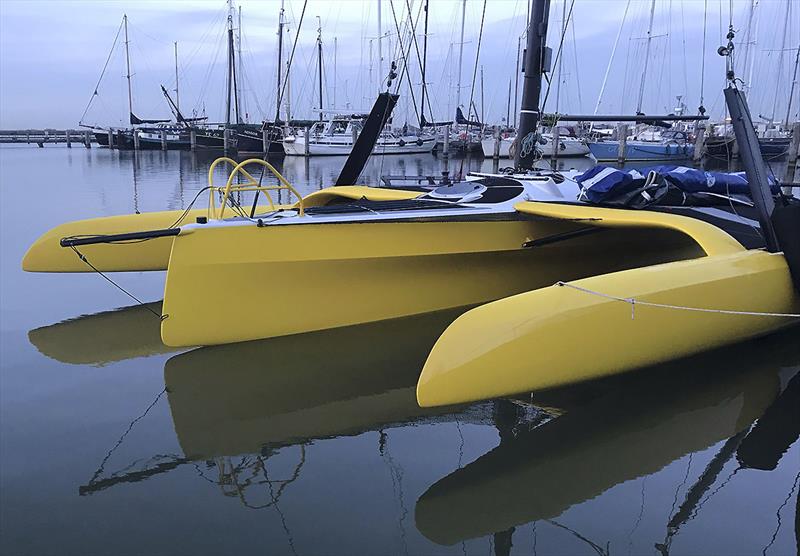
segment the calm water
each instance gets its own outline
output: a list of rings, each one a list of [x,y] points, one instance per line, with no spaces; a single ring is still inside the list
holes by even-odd
[[[96,275],[22,274],[19,264],[27,246],[46,229],[65,220],[185,206],[203,186],[210,159],[174,152],[119,153],[101,149],[4,147],[0,149],[0,260],[2,368],[0,376],[0,541],[2,554],[309,554],[793,554],[797,551],[800,378],[800,334],[798,330],[616,379],[512,401],[506,400],[435,411],[416,407],[414,385],[430,346],[456,314],[448,313],[223,347],[174,352],[159,343],[158,321]],[[287,159],[282,167],[288,179],[306,193],[332,181],[342,161]],[[439,164],[430,156],[375,160],[365,175],[437,173]],[[142,299],[160,302],[164,273],[118,274],[119,282]],[[580,338],[567,338],[567,349],[580,349]],[[464,170],[481,166],[465,161]]]

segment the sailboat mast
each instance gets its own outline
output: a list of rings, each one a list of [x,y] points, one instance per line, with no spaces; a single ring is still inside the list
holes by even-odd
[[[384,77],[382,66],[383,59],[382,56],[382,23],[381,6],[382,2],[381,0],[377,0],[377,69],[378,93],[382,92],[383,87]]]
[[[238,75],[240,79],[243,74],[242,65],[242,9],[239,5],[238,10],[237,46],[238,66]],[[239,114],[239,105],[240,99],[243,100],[241,96],[241,83],[236,83],[236,76],[234,76],[235,82],[237,86],[236,95],[237,123],[241,121]]]
[[[319,25],[318,30],[317,44],[318,50],[318,72],[319,84],[318,88],[320,113],[319,117],[320,121],[323,121],[323,112],[322,114],[323,106],[323,65],[322,58],[323,54],[321,34],[321,19],[318,15],[318,21]]]
[[[506,126],[510,126],[511,101],[512,91],[512,83],[509,79],[508,94],[507,107],[506,122]]]
[[[125,44],[126,66],[126,73],[128,94],[129,116],[129,121],[133,124],[132,95],[131,75],[130,64],[129,49],[128,26],[128,19],[126,13],[123,17],[124,25]]]
[[[641,114],[645,86],[647,75],[652,37],[653,22],[655,9],[656,0],[652,0],[651,3],[649,23],[647,34],[647,38],[643,73],[639,93],[636,112]]]
[[[334,37],[334,42],[333,65],[333,97],[332,106],[333,110],[336,110],[336,100],[337,78],[337,37]]]
[[[226,116],[226,127],[230,125],[231,121],[231,113],[232,81],[232,69],[231,65],[233,42],[233,25],[231,12],[232,8],[232,0],[228,0],[229,7],[227,21],[228,25],[227,64],[227,79]]]
[[[421,72],[422,89],[421,94],[421,103],[420,108],[421,120],[424,121],[425,98],[427,86],[426,81],[426,74],[428,31],[428,18],[429,0],[426,0],[423,8],[425,14],[424,23],[423,48],[423,56]],[[434,120],[433,114],[431,114],[432,120]]]
[[[456,101],[456,108],[460,107],[460,97],[461,87],[462,69],[464,38],[465,18],[466,0],[462,0],[462,11],[461,24],[459,48],[459,54],[457,72]]]
[[[484,117],[484,69],[482,64],[480,67],[480,90],[481,100],[480,121],[482,124],[485,122]]]
[[[563,79],[563,59],[564,57],[563,46],[558,53],[558,80],[556,84],[555,114],[559,113],[561,83]],[[560,44],[564,45],[566,32],[567,32],[566,11],[567,0],[563,0],[562,7],[562,19]]]
[[[757,0],[751,0],[749,7],[747,28],[744,43],[744,55],[742,67],[742,74],[746,74],[748,71],[748,61],[749,63],[752,48],[751,39],[753,20]],[[745,93],[749,92],[750,84],[749,82],[744,84],[743,89]]]
[[[175,78],[176,82],[175,86],[176,102],[176,107],[178,110],[180,109],[179,104],[179,84],[178,61],[178,45],[177,40],[174,44],[175,64]]]
[[[783,71],[784,55],[783,49],[785,48],[789,21],[790,17],[790,12],[791,0],[786,0],[786,7],[782,37],[781,48],[779,52],[778,65],[776,88],[770,122],[774,122],[780,90],[780,79]]]
[[[787,108],[786,115],[784,122],[784,127],[788,129],[791,111],[792,102],[794,97],[794,93],[798,78],[798,67],[800,64],[800,46],[798,46],[795,62],[793,74],[792,82],[789,95]]]
[[[278,36],[278,51],[276,85],[276,109],[275,124],[280,119],[281,97],[282,58],[283,42],[284,14],[284,0],[281,0],[281,7],[279,15]]]
[[[513,126],[516,130],[518,123],[518,109],[517,111],[518,104],[519,82],[519,76],[521,71],[520,66],[521,40],[521,35],[518,39],[518,43],[516,65],[515,77],[514,90],[514,107],[515,121]]]
[[[527,46],[525,55],[523,89],[519,118],[520,124],[517,136],[517,147],[515,151],[515,168],[519,170],[532,169],[537,159],[536,146],[536,133],[540,118],[540,104],[542,69],[542,63],[547,33],[550,0],[532,0],[530,20],[528,30]]]

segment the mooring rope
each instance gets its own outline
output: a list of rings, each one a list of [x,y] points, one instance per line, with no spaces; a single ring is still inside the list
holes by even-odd
[[[632,297],[621,297],[596,291],[560,281],[554,284],[561,287],[567,287],[581,292],[615,301],[623,302],[631,305],[631,319],[635,319],[635,307],[638,305],[659,308],[681,310],[697,312],[746,316],[776,317],[791,318],[800,318],[800,314],[792,313],[763,312],[753,311],[745,311],[692,307],[668,304],[657,303],[638,300]]]

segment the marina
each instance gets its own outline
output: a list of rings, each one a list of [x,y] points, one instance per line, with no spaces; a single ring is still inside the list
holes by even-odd
[[[799,398],[789,376],[800,371],[798,329],[589,387],[563,389],[512,402],[487,402],[453,408],[419,408],[415,392],[416,380],[434,341],[458,314],[453,312],[212,348],[171,348],[161,344],[158,319],[97,276],[26,274],[18,267],[26,247],[55,216],[51,211],[39,212],[34,220],[14,210],[14,189],[2,188],[3,286],[3,504],[18,510],[3,514],[6,552],[157,552],[180,536],[183,550],[208,555],[226,551],[312,554],[393,553],[438,554],[487,553],[513,542],[512,553],[590,554],[595,551],[574,532],[600,546],[647,553],[667,539],[668,523],[692,515],[670,538],[673,554],[709,549],[733,553],[760,553],[778,532],[767,554],[791,553],[795,545],[793,485],[797,471],[798,442],[781,454],[780,443],[758,442],[754,459],[775,463],[747,466],[725,481],[741,465],[727,438],[744,439],[768,406],[796,408]],[[2,183],[28,184],[25,167],[37,163],[51,205],[70,209],[76,218],[184,207],[205,184],[211,158],[189,152],[130,152],[3,145]],[[334,159],[286,158],[278,169],[306,195],[335,179],[340,167]],[[160,314],[163,273],[120,273],[115,279]],[[438,168],[434,157],[417,155],[384,162],[384,174],[434,174]],[[791,411],[770,421],[773,428],[788,436],[797,420]],[[225,531],[198,532],[197,520],[226,520]],[[39,521],[54,505],[69,511],[59,522]],[[469,171],[492,171],[491,161],[464,160]],[[693,486],[710,482],[707,466],[721,469],[708,489]],[[367,180],[381,172],[375,161],[364,170]],[[689,505],[699,491],[703,504],[695,514]],[[268,289],[280,297],[283,285],[274,282]],[[465,480],[448,478],[462,467]],[[559,430],[538,429],[547,420]],[[102,529],[83,524],[102,519]],[[37,299],[33,312],[28,298],[35,292]],[[556,485],[574,485],[563,493]]]
[[[578,0],[407,2],[376,0],[321,10],[315,0],[284,0],[261,6],[227,0],[215,10],[181,5],[174,14],[194,15],[206,31],[163,41],[170,11],[132,8],[111,27],[104,7],[93,25],[114,37],[90,96],[75,129],[61,122],[48,104],[37,117],[6,79],[0,121],[0,349],[0,551],[4,554],[657,554],[793,554],[800,551],[800,85],[800,31],[791,2],[733,1],[717,5],[626,0],[614,17]],[[598,93],[593,112],[585,106],[587,72]],[[36,189],[34,210],[20,211],[19,195]],[[31,17],[21,4],[12,5],[14,22]],[[575,20],[599,22],[594,36]],[[267,26],[273,47],[260,51]]]

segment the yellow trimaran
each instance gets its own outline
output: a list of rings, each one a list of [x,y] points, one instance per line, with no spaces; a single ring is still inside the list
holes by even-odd
[[[226,217],[226,205],[236,191],[294,189],[270,165],[258,159],[278,177],[279,186],[259,186],[242,164],[224,158],[215,162],[235,165],[225,186],[214,188],[208,209],[110,217],[65,224],[45,233],[27,252],[22,267],[28,271],[75,272],[99,271],[167,270],[161,338],[169,347],[220,344],[319,330],[489,302],[462,315],[442,334],[427,360],[418,385],[418,402],[424,406],[451,404],[561,385],[632,369],[772,332],[797,320],[782,315],[800,313],[800,304],[783,254],[745,248],[722,228],[690,217],[660,212],[601,208],[574,202],[579,188],[574,181],[552,174],[480,179],[427,192],[353,186],[326,188],[288,205],[259,207],[253,216]],[[86,262],[60,243],[61,238],[88,236],[111,236],[112,242],[75,246]],[[172,235],[133,241],[112,235],[166,226]],[[647,305],[642,302],[722,311],[687,311]],[[248,181],[238,186],[233,180],[241,171]],[[632,307],[614,298],[634,298],[638,303]],[[209,219],[204,223],[189,223],[200,215]],[[213,199],[217,192],[224,201],[218,207]]]
[[[381,92],[336,185],[303,197],[268,163],[259,159],[237,163],[227,157],[213,162],[209,171],[210,201],[206,211],[170,212],[104,218],[61,225],[42,236],[25,255],[23,269],[46,272],[167,270],[160,338],[169,346],[223,344],[347,326],[479,304],[457,319],[439,338],[426,361],[417,386],[417,402],[423,406],[446,405],[542,389],[618,373],[766,334],[799,321],[800,301],[787,260],[795,270],[794,282],[800,285],[800,232],[794,207],[782,212],[785,244],[794,250],[788,259],[780,250],[771,219],[774,204],[747,106],[731,75],[725,94],[759,220],[742,218],[728,195],[729,207],[664,207],[638,211],[590,205],[580,200],[581,188],[572,176],[553,172],[527,172],[521,175],[477,176],[470,181],[428,189],[406,190],[349,186],[358,175],[398,97]],[[515,165],[520,170],[533,168],[549,0],[532,0]],[[266,196],[269,205],[246,210],[233,201],[236,193]],[[271,171],[279,184],[263,186],[245,168],[256,163]],[[211,176],[220,163],[234,165],[225,187],[212,187]],[[284,188],[299,197],[293,205],[275,205],[269,195]],[[226,218],[229,205],[239,213]],[[752,243],[753,236],[769,249]],[[233,184],[242,175],[246,183]]]

